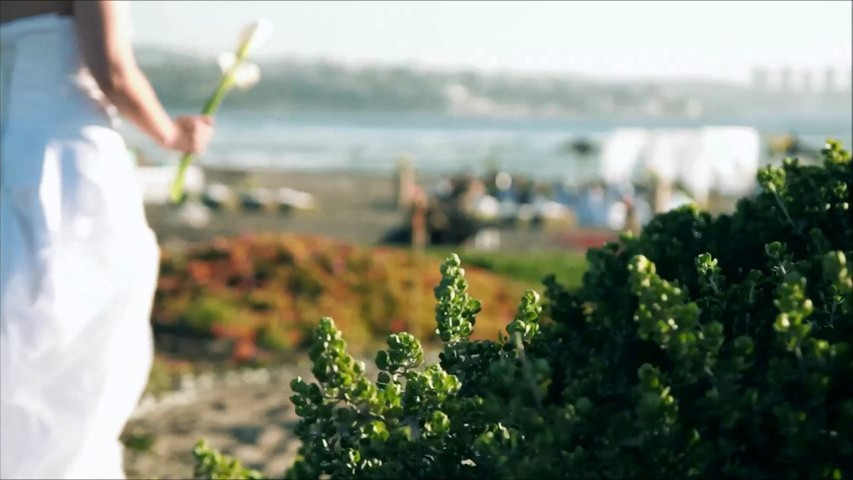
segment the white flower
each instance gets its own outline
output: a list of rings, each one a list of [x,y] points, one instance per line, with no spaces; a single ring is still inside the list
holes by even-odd
[[[259,66],[251,62],[243,61],[236,70],[233,77],[234,86],[241,89],[246,89],[250,88],[260,80],[261,74]]]
[[[258,65],[244,59],[232,74],[233,86],[242,89],[246,89],[250,88],[260,81],[261,72]],[[236,55],[232,52],[224,52],[218,56],[217,61],[223,74],[229,74],[237,59]]]
[[[228,52],[224,52],[219,55],[217,59],[218,64],[222,73],[223,74],[227,74],[233,66],[237,59],[235,53],[230,51]]]
[[[252,22],[243,28],[238,38],[238,51],[244,48],[248,48],[247,44],[251,44],[251,47],[256,47],[262,45],[268,41],[272,32],[272,26],[270,22],[264,19],[260,19]]]

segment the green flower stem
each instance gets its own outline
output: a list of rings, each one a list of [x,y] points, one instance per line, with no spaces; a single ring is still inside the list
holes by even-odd
[[[236,60],[229,70],[223,74],[215,91],[205,104],[201,114],[207,116],[211,116],[215,114],[228,91],[230,90],[234,82],[234,74],[243,61],[248,52],[248,48],[251,42],[247,41],[239,48]],[[170,198],[173,203],[177,203],[183,198],[184,192],[184,179],[186,171],[194,156],[192,153],[185,153],[181,158],[178,169],[177,175],[170,188]]]

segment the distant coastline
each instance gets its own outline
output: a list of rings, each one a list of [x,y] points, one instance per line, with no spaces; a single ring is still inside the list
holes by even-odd
[[[440,70],[375,64],[351,65],[321,61],[283,59],[261,61],[262,81],[250,91],[234,91],[223,108],[271,112],[284,111],[292,113],[332,112],[444,115],[474,117],[589,119],[596,118],[623,119],[640,118],[694,120],[751,116],[831,116],[852,117],[850,86],[832,91],[779,91],[714,80],[648,80],[620,81],[575,75],[527,75],[470,70]],[[220,76],[215,59],[150,47],[136,47],[138,62],[167,106],[176,109],[197,109],[213,89]]]
[[[275,170],[374,172],[383,175],[393,170],[399,158],[408,157],[419,171],[440,174],[496,167],[545,179],[575,178],[595,166],[595,155],[579,158],[566,146],[577,139],[599,142],[613,129],[629,127],[652,128],[693,128],[705,126],[748,126],[757,129],[764,139],[789,134],[816,149],[829,137],[841,140],[846,145],[853,143],[853,109],[849,90],[801,95],[756,91],[750,87],[719,81],[671,80],[656,82],[618,82],[567,75],[534,76],[465,70],[451,71],[380,65],[355,66],[318,61],[279,60],[262,62],[262,81],[249,91],[232,91],[217,116],[217,133],[207,154],[198,160],[201,165],[258,171]],[[215,59],[153,48],[137,48],[138,60],[171,114],[196,113],[217,82],[219,74]],[[159,149],[132,128],[124,128],[129,145],[156,164],[174,161],[174,156]]]

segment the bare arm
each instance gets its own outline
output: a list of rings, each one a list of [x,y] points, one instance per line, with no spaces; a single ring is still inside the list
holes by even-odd
[[[132,122],[164,148],[189,152],[203,150],[210,138],[212,121],[205,117],[179,117],[174,120],[167,114],[147,79],[137,65],[131,45],[122,29],[123,25],[117,5],[108,0],[75,1],[74,14],[81,54],[92,75],[107,98],[116,107],[120,114]]]

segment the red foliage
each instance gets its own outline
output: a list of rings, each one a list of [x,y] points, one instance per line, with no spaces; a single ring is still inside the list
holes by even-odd
[[[216,324],[211,327],[211,334],[218,338],[245,339],[254,339],[256,335],[256,330],[253,325],[249,324],[235,323],[231,323],[227,324]]]
[[[391,332],[396,333],[403,332],[408,330],[408,326],[406,321],[401,319],[393,319],[389,324]]]
[[[202,285],[207,284],[212,276],[212,268],[210,264],[206,262],[198,260],[188,262],[187,270],[194,281]]]
[[[585,251],[591,248],[599,248],[608,242],[616,241],[618,237],[618,232],[608,231],[578,231],[559,234],[554,236],[554,239],[561,245],[573,248],[579,251]]]
[[[162,274],[155,300],[153,318],[155,324],[179,326],[185,321],[185,314],[195,303],[213,297],[221,309],[211,321],[210,334],[220,338],[254,340],[258,329],[266,332],[264,345],[297,346],[305,344],[305,336],[322,316],[332,316],[350,340],[351,347],[357,350],[367,338],[405,330],[423,331],[427,341],[434,340],[433,290],[440,280],[440,259],[414,254],[408,250],[351,246],[320,237],[284,235],[243,235],[235,238],[219,238],[181,253],[164,252],[161,268]],[[469,269],[468,278],[471,295],[482,300],[485,308],[478,317],[475,337],[494,338],[507,322],[507,305],[520,297],[524,288],[506,279],[478,269]]]
[[[254,341],[250,339],[242,338],[235,342],[232,352],[232,359],[237,363],[245,363],[254,360],[258,353],[258,349]]]

